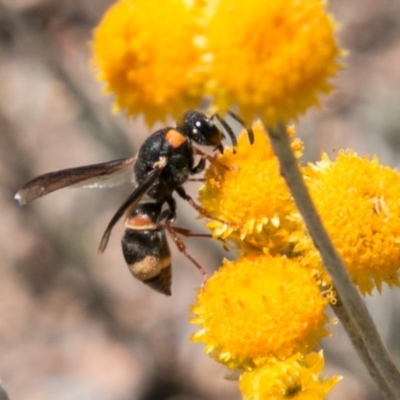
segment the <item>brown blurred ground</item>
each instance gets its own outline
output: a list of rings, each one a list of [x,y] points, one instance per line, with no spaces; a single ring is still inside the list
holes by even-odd
[[[132,156],[149,130],[139,121],[130,121],[110,113],[110,99],[100,95],[101,87],[94,79],[88,66],[91,31],[111,1],[104,0],[0,0],[0,376],[11,399],[28,400],[195,400],[240,399],[235,384],[224,380],[225,369],[206,357],[201,346],[189,343],[188,338],[194,328],[187,323],[189,306],[201,281],[200,274],[178,254],[174,254],[173,297],[165,298],[132,279],[123,260],[119,243],[122,227],[116,228],[106,253],[100,257],[95,252],[104,227],[130,189],[122,187],[111,190],[67,190],[51,195],[21,210],[13,200],[13,194],[26,180],[47,171]],[[299,122],[298,130],[306,145],[306,160],[316,159],[322,149],[332,154],[339,148],[353,147],[361,154],[378,154],[383,163],[397,167],[400,163],[400,3],[396,1],[353,0],[332,2],[331,9],[341,24],[341,44],[350,51],[347,61],[348,68],[338,78],[338,93],[326,100],[324,112],[312,111]],[[381,399],[339,326],[335,330],[335,338],[324,341],[328,372],[346,376],[329,399],[372,400]],[[373,314],[394,358],[399,358],[400,297],[397,291],[385,291],[383,295],[367,299]],[[207,240],[189,245],[190,251],[210,272],[219,265],[221,257],[219,247]],[[202,229],[194,220],[195,213],[180,202],[180,225]],[[5,12],[5,3],[14,13]]]

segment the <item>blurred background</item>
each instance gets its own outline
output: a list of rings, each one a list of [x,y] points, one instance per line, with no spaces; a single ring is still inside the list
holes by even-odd
[[[89,66],[91,32],[111,2],[106,0],[0,0],[0,360],[0,377],[11,399],[26,400],[209,400],[240,399],[236,383],[224,379],[226,369],[206,356],[201,345],[189,343],[188,337],[197,329],[188,324],[189,307],[201,282],[201,274],[173,247],[173,296],[168,299],[132,278],[124,262],[120,247],[123,224],[119,224],[114,231],[105,255],[97,256],[96,249],[104,228],[131,188],[122,186],[109,190],[66,190],[52,194],[24,208],[19,208],[12,196],[23,183],[40,174],[54,170],[132,156],[150,131],[140,119],[133,121],[110,112],[112,99],[101,95],[101,86],[94,78]],[[298,131],[306,146],[305,161],[318,159],[321,149],[333,155],[341,148],[352,147],[360,154],[377,154],[383,164],[399,167],[400,160],[400,2],[393,0],[332,0],[330,9],[340,23],[341,45],[348,50],[347,67],[337,79],[338,92],[324,101],[324,111],[312,110],[298,122]],[[327,362],[326,373],[345,376],[330,396],[331,400],[377,400],[381,398],[339,325],[334,328],[334,337],[323,342]],[[393,357],[399,361],[400,290],[385,291],[366,300]],[[210,273],[220,264],[223,253],[218,245],[206,239],[186,239],[189,251]],[[196,213],[180,200],[178,225],[202,232],[202,223],[195,220]],[[196,184],[190,183],[187,190],[196,196]]]

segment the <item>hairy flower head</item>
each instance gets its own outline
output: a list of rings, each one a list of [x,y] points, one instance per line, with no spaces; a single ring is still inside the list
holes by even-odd
[[[155,2],[142,0],[118,0],[108,11],[95,31],[92,45],[93,55],[93,63],[98,72],[99,79],[105,82],[105,91],[115,94],[116,108],[124,110],[128,115],[136,115],[143,112],[149,122],[164,119],[169,115],[180,117],[183,110],[197,107],[201,96],[198,91],[201,79],[200,66],[201,48],[195,41],[200,29],[193,9],[182,0],[160,0]]]
[[[335,22],[325,9],[325,2],[320,0],[301,2],[294,0],[257,0],[246,2],[235,0],[160,0],[156,2],[140,0],[120,0],[109,9],[94,34],[93,49],[93,65],[97,68],[99,79],[105,82],[105,92],[115,93],[115,109],[121,109],[131,116],[142,113],[149,122],[171,115],[177,119],[186,110],[208,103],[212,109],[222,113],[236,105],[248,124],[256,114],[268,124],[295,118],[309,107],[318,104],[318,94],[331,92],[332,86],[328,81],[340,67],[338,59],[342,54],[337,45],[334,35]]]
[[[202,326],[201,330],[193,335],[192,340],[206,344],[206,352],[221,362],[232,368],[253,366],[272,359],[282,360],[299,352],[303,354],[316,347],[318,340],[327,335],[324,325],[328,320],[324,312],[327,302],[320,294],[319,289],[313,278],[306,269],[302,269],[297,261],[282,257],[260,256],[244,256],[233,262],[225,261],[223,265],[206,283],[204,288],[198,295],[196,305],[192,307],[192,311],[196,316],[191,322]]]
[[[249,122],[257,115],[267,124],[273,124],[280,120],[286,121],[295,118],[311,106],[319,104],[318,97],[319,93],[328,93],[333,89],[328,79],[335,75],[340,66],[338,59],[343,53],[338,47],[334,34],[335,24],[332,18],[325,10],[326,2],[319,0],[300,1],[294,0],[255,0],[251,1],[231,0],[221,0],[216,3],[214,12],[210,20],[207,33],[210,69],[211,73],[208,90],[214,97],[216,107],[224,112],[234,104],[238,105],[239,113]]]
[[[300,221],[296,217],[297,211],[287,186],[279,171],[279,163],[273,152],[266,133],[261,123],[257,122],[252,126],[255,137],[254,145],[250,145],[245,132],[239,138],[235,154],[232,149],[226,149],[216,160],[222,165],[211,165],[205,175],[206,180],[205,184],[200,190],[199,198],[203,206],[209,213],[220,221],[213,220],[208,222],[207,226],[216,238],[229,239],[237,243],[243,250],[256,249],[263,251],[267,250],[273,254],[287,252],[291,245],[290,238],[295,229],[303,229]],[[292,148],[300,157],[302,150],[302,144],[300,140],[293,138],[292,143]],[[288,133],[293,136],[294,131],[288,128]]]
[[[324,365],[322,351],[318,353],[312,353],[305,356],[297,354],[290,358],[284,361],[260,366],[251,371],[243,373],[240,378],[240,389],[243,395],[243,400],[323,400],[340,379],[340,377],[325,378],[321,375]]]
[[[342,258],[352,279],[358,286],[362,293],[370,293],[375,286],[380,290],[384,281],[390,286],[400,286],[398,273],[400,265],[400,173],[388,167],[381,166],[377,158],[360,157],[351,151],[340,153],[335,161],[330,161],[327,156],[323,155],[321,162],[309,165],[304,171],[310,192],[325,226],[335,246]],[[306,240],[298,244],[298,250],[308,248],[304,253],[304,264],[314,265],[322,262],[312,244],[311,239],[306,236]]]

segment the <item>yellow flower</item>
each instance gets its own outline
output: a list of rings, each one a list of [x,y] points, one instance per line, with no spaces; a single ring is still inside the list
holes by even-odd
[[[381,166],[377,158],[371,160],[367,157],[359,157],[353,152],[349,151],[340,153],[336,161],[332,162],[324,154],[320,163],[309,165],[304,171],[311,194],[326,228],[336,248],[343,259],[352,279],[356,283],[363,294],[370,293],[375,285],[380,292],[383,281],[390,286],[400,286],[398,272],[400,264],[400,173],[388,167]],[[303,263],[313,267],[321,264],[319,256],[313,246],[310,238],[306,237],[295,249],[304,252],[304,258]]]
[[[122,109],[129,115],[136,115],[143,112],[149,123],[172,114],[176,119],[187,109],[196,108],[207,99],[212,108],[223,113],[236,104],[248,122],[257,114],[268,124],[295,118],[309,107],[318,104],[318,94],[331,92],[332,87],[328,81],[341,66],[338,59],[344,53],[339,50],[333,33],[335,25],[331,16],[325,12],[325,2],[318,0],[303,2],[292,0],[258,0],[247,2],[236,0],[160,0],[156,2],[140,0],[120,0],[111,7],[94,33],[93,48],[93,65],[97,68],[99,79],[105,82],[105,91],[114,93],[116,98],[115,109]]]
[[[93,54],[93,63],[98,72],[99,79],[106,83],[105,91],[114,93],[116,98],[116,108],[124,110],[128,115],[136,115],[143,112],[148,122],[152,123],[169,115],[180,117],[184,109],[198,107],[201,96],[199,86],[202,81],[200,68],[201,46],[201,39],[196,42],[195,38],[201,33],[196,17],[197,7],[191,8],[182,0],[160,0],[156,1],[138,0],[121,0],[110,8],[95,31],[92,46]]]
[[[207,89],[214,97],[216,107],[222,111],[226,111],[234,104],[238,105],[239,112],[247,121],[251,121],[255,116],[259,116],[266,125],[273,124],[280,120],[287,121],[303,113],[311,106],[319,104],[318,97],[319,93],[329,93],[333,88],[328,81],[341,67],[338,58],[344,54],[338,47],[333,33],[336,25],[332,18],[325,10],[326,1],[317,0],[302,1],[294,0],[255,0],[251,1],[233,0],[221,0],[214,5],[215,10],[208,25],[208,46],[211,77]]]
[[[240,378],[240,389],[244,396],[243,400],[283,400],[287,399],[298,400],[323,400],[331,389],[334,387],[341,378],[339,377],[325,378],[321,376],[324,363],[322,352],[317,353],[312,353],[304,357],[298,354],[285,361],[261,366],[249,372],[244,372]]]
[[[202,204],[209,213],[220,221],[212,220],[207,223],[207,227],[211,229],[215,238],[229,239],[234,241],[244,250],[259,249],[259,251],[268,251],[273,254],[289,252],[291,246],[290,237],[297,228],[302,233],[302,222],[296,217],[298,213],[286,184],[279,172],[279,163],[271,147],[266,133],[261,123],[253,124],[255,139],[254,145],[250,145],[245,132],[239,137],[236,153],[227,148],[217,159],[220,164],[234,168],[230,170],[217,165],[211,165],[205,175],[206,183],[200,190],[199,198]],[[302,149],[302,144],[300,140],[292,139],[292,148],[300,157]],[[294,131],[289,128],[288,133],[293,136]]]
[[[244,256],[233,262],[225,261],[223,265],[206,283],[204,288],[198,295],[196,305],[192,307],[192,312],[197,316],[190,321],[203,327],[192,336],[192,340],[206,344],[206,352],[231,368],[243,368],[260,364],[272,359],[282,360],[299,352],[303,354],[318,346],[317,341],[328,334],[324,327],[328,319],[324,313],[327,302],[320,294],[319,289],[310,273],[300,267],[297,261],[281,257],[261,256]]]

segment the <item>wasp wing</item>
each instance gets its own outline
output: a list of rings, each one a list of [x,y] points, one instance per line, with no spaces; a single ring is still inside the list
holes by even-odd
[[[151,186],[157,179],[160,175],[165,166],[165,165],[156,168],[151,171],[141,183],[132,193],[120,207],[114,215],[110,221],[103,235],[98,248],[98,253],[103,253],[107,246],[111,232],[113,228],[126,211],[134,209],[138,205],[140,201],[146,194],[149,190]]]
[[[35,178],[27,183],[19,189],[14,198],[18,201],[21,206],[26,204],[38,198],[60,189],[67,187],[76,186],[98,187],[111,186],[133,180],[133,166],[136,158],[125,158],[121,159],[102,163],[67,169],[47,173]]]

